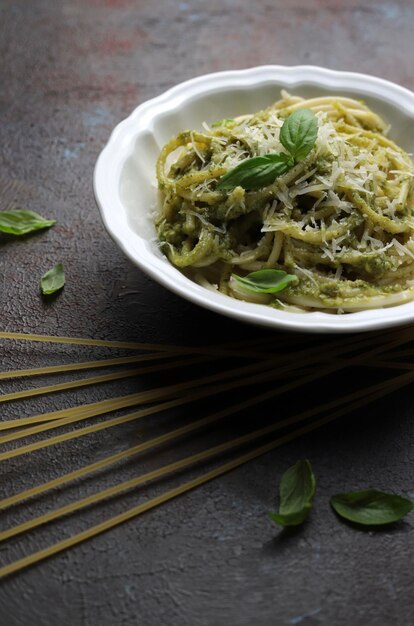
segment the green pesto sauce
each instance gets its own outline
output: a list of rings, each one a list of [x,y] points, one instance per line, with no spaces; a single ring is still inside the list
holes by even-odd
[[[398,284],[394,284],[385,286],[372,284],[360,279],[355,280],[327,281],[322,280],[317,284],[307,279],[301,279],[300,283],[296,286],[288,286],[284,292],[288,296],[301,296],[318,299],[327,306],[339,308],[356,299],[367,298],[401,292],[404,288]]]

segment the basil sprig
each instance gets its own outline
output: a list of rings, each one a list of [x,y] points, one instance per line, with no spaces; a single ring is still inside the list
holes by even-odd
[[[358,524],[371,526],[388,524],[399,520],[414,509],[414,502],[401,496],[372,489],[367,490],[338,494],[331,497],[330,503],[335,512],[341,517]]]
[[[54,293],[63,288],[65,281],[65,277],[63,265],[62,263],[58,263],[51,269],[44,274],[41,279],[40,283],[41,291],[43,295],[50,295]]]
[[[247,190],[259,189],[272,184],[277,177],[285,173],[297,163],[305,158],[315,145],[318,129],[318,123],[315,115],[310,109],[299,109],[288,116],[281,127],[279,139],[288,153],[274,153],[262,156],[254,157],[245,160],[221,177],[217,185],[217,190],[227,190],[240,186]]]
[[[308,109],[299,109],[290,115],[281,127],[279,139],[282,144],[289,153],[295,163],[304,159],[309,153],[313,147],[316,141],[318,129],[317,119],[314,113]]]
[[[257,293],[266,293],[270,294],[279,292],[286,288],[291,283],[297,284],[298,278],[294,275],[289,274],[282,270],[270,269],[264,269],[262,270],[254,271],[243,277],[233,274],[232,277],[246,290]]]
[[[277,177],[287,172],[292,166],[289,156],[283,153],[254,157],[245,160],[221,178],[217,186],[218,190],[227,189],[232,189],[237,186],[241,186],[245,189],[258,189],[272,184]]]
[[[270,519],[280,526],[296,526],[302,524],[307,517],[312,507],[312,504],[316,489],[316,481],[308,460],[300,460],[286,471],[282,477],[279,488],[280,498],[279,513],[269,512]]]
[[[24,209],[15,209],[8,211],[0,211],[0,232],[2,233],[19,236],[25,235],[35,231],[44,229],[52,226],[57,222],[54,220],[49,220],[44,218],[35,212]]]

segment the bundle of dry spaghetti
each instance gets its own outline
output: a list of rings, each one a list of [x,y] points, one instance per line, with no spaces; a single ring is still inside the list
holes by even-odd
[[[105,349],[117,352],[115,356],[0,372],[0,380],[10,384],[14,381],[38,381],[37,385],[2,392],[0,403],[13,408],[8,419],[0,421],[0,461],[6,477],[30,472],[30,459],[38,460],[44,450],[49,460],[59,461],[64,470],[57,476],[41,470],[42,481],[27,488],[26,475],[23,489],[17,489],[12,478],[4,486],[0,507],[7,524],[0,531],[0,543],[28,533],[101,503],[107,504],[116,496],[130,497],[145,494],[145,501],[124,508],[79,532],[66,536],[34,553],[0,564],[0,577],[9,575],[80,543],[173,499],[341,416],[355,412],[371,402],[411,383],[414,379],[410,357],[413,353],[414,330],[407,329],[376,334],[324,340],[322,348],[320,337],[265,336],[261,339],[217,346],[182,346],[6,333],[0,333],[0,342],[38,342],[43,345],[54,344],[88,350]],[[324,402],[310,397],[308,404],[294,409],[298,388],[311,389],[336,377],[346,369],[357,367],[380,373],[372,383],[329,396],[324,392]],[[34,502],[41,502],[75,483],[78,489],[92,477],[97,483],[97,489],[56,507],[49,506],[39,515],[29,515]],[[21,401],[35,405],[38,396],[66,399],[63,407],[17,417]],[[146,424],[139,441],[126,430],[126,445],[119,451],[112,430],[124,424]],[[71,405],[70,393],[82,389],[87,393],[109,387],[109,397]],[[110,385],[129,379],[136,381],[150,380],[150,385],[133,393],[113,393]],[[81,440],[86,461],[72,469],[72,458],[66,444]],[[271,411],[261,421],[256,416],[263,411],[250,412],[258,405],[268,406],[282,398],[276,418]],[[115,480],[119,468],[132,459],[136,461],[127,480]],[[157,463],[166,447],[172,448],[175,456],[166,463]],[[26,519],[17,522],[13,512],[16,505],[23,505]],[[99,483],[100,471],[114,477],[114,484]],[[150,468],[139,469],[139,460],[146,454],[151,460]],[[83,376],[83,371],[106,369],[112,372]],[[224,423],[232,425],[230,438],[226,428],[220,428]],[[41,383],[47,377],[54,377],[52,384]],[[151,384],[152,375],[156,375],[157,386]],[[165,487],[167,477],[172,485]]]

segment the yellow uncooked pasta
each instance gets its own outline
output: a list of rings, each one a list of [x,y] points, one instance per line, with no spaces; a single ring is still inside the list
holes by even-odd
[[[233,119],[225,119],[205,128],[205,132],[183,131],[161,150],[157,165],[157,177],[163,198],[161,210],[156,220],[159,245],[170,261],[188,276],[206,287],[236,298],[269,305],[281,309],[301,311],[322,310],[333,313],[349,312],[401,304],[414,299],[414,165],[409,155],[386,136],[387,127],[384,121],[363,103],[346,97],[325,97],[304,99],[282,92],[282,99],[263,111]],[[313,147],[303,159],[294,162],[271,182],[255,188],[236,185],[231,189],[220,186],[223,177],[249,159],[284,153],[285,145],[280,139],[280,130],[291,113],[308,108],[316,114],[317,134]],[[254,292],[236,279],[264,269],[280,270],[296,278],[276,293]]]

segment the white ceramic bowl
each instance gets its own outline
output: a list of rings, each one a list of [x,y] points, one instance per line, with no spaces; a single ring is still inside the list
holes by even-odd
[[[280,66],[263,66],[250,69],[221,72],[198,77],[178,85],[159,96],[142,104],[125,120],[118,124],[98,159],[94,174],[94,187],[96,199],[106,228],[115,241],[131,260],[152,278],[179,295],[199,305],[239,320],[281,329],[312,332],[349,332],[374,330],[414,322],[414,302],[388,308],[371,310],[343,315],[334,315],[322,312],[296,313],[281,311],[266,306],[244,302],[206,289],[188,279],[165,258],[155,245],[155,232],[152,217],[158,199],[155,171],[155,163],[161,147],[173,136],[183,129],[201,129],[203,121],[210,123],[218,119],[254,112],[268,106],[279,97],[282,88],[306,97],[324,94],[341,94],[362,99],[392,125],[391,137],[409,152],[414,152],[414,93],[390,82],[374,77],[356,73],[335,71],[311,66],[284,67]]]

